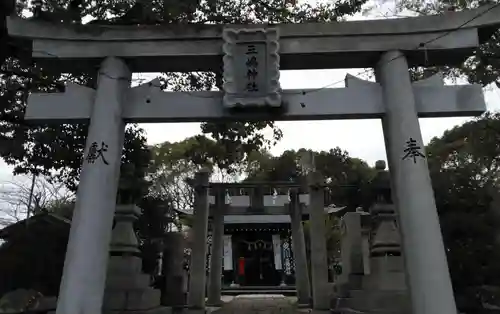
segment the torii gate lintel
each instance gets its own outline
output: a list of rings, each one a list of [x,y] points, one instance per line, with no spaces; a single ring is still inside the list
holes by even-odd
[[[283,112],[237,112],[225,109],[222,105],[223,93],[215,91],[211,92],[161,92],[158,79],[129,89],[122,117],[126,122],[133,123],[197,122],[214,121],[251,121],[271,119],[277,121],[347,119],[364,119],[383,118],[385,111],[383,104],[381,86],[377,83],[365,81],[349,75],[345,78],[347,88],[337,88],[294,90],[283,90],[282,95],[284,107]],[[437,74],[431,78],[412,83],[419,117],[427,118],[436,117],[475,116],[482,114],[486,109],[481,86],[476,84],[443,86],[441,74]],[[33,123],[75,123],[87,121],[91,118],[95,89],[68,83],[65,93],[36,93],[29,96],[25,119]]]

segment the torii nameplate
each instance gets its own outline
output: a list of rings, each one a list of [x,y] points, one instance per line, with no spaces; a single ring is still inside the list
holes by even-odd
[[[279,55],[278,28],[266,29],[234,29],[228,28],[223,30],[223,40],[224,38],[223,50],[224,54],[223,59],[224,80],[223,87],[224,92],[223,103],[225,108],[246,107],[262,107],[266,106],[275,107],[281,107],[281,100],[279,80]]]

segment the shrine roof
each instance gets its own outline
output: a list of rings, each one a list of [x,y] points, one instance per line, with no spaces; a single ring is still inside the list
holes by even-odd
[[[33,234],[37,234],[37,232],[47,232],[47,226],[56,226],[65,230],[69,231],[71,221],[61,216],[51,213],[41,213],[7,226],[0,230],[0,239],[8,240],[10,238],[23,233],[21,232],[28,228]]]
[[[8,17],[8,31],[11,36],[32,39],[33,56],[36,61],[55,64],[64,71],[76,70],[75,66],[95,66],[105,57],[111,55],[126,59],[133,72],[207,71],[219,69],[222,63],[222,33],[225,28],[278,28],[280,36],[280,68],[284,70],[295,69],[358,68],[373,67],[382,52],[398,49],[406,52],[410,65],[439,65],[459,63],[472,52],[474,48],[500,25],[500,4],[459,12],[451,12],[439,15],[391,19],[339,22],[266,25],[262,24],[246,25],[205,25],[198,24],[142,26],[62,25],[12,17]]]
[[[251,208],[245,207],[242,212],[239,207],[230,208],[225,214],[225,223],[234,223],[239,220],[256,223],[264,222],[268,219],[276,222],[275,219],[284,219],[288,221],[289,218],[281,218],[284,217],[289,217],[289,215],[285,210],[279,211],[273,210],[273,206],[267,206],[265,211],[252,212]],[[344,214],[348,207],[346,206],[337,206],[333,204],[324,207],[325,214],[332,214],[338,216]],[[174,209],[181,215],[191,216],[195,213],[193,208],[186,208],[184,209]],[[307,207],[304,210],[304,215],[308,215]],[[216,209],[211,206],[211,210],[210,217],[213,213],[212,211]]]

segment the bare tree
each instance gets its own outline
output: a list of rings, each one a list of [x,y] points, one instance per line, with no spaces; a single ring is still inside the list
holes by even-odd
[[[44,177],[40,176],[32,178],[25,176],[20,176],[14,180],[5,182],[0,184],[0,226],[19,221],[50,207],[57,207],[58,204],[68,203],[74,198],[74,194],[66,189],[63,183],[55,182],[51,182]]]
[[[152,184],[150,188],[150,193],[153,195],[162,196],[170,199],[174,207],[174,208],[182,210],[187,209],[192,209],[194,205],[194,198],[193,189],[190,184],[189,181],[193,179],[195,173],[204,167],[199,165],[194,165],[187,160],[178,160],[175,164],[161,165],[157,166],[154,173],[150,173],[148,177]],[[212,167],[211,172],[212,170],[210,181],[213,182],[236,182],[238,178],[237,174],[231,174],[224,170],[217,167]]]

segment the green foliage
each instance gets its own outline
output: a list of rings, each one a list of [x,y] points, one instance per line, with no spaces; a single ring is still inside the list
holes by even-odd
[[[462,64],[435,68],[423,68],[415,69],[416,77],[427,77],[430,72],[443,71],[449,78],[456,78],[465,76],[471,83],[478,83],[484,86],[494,82],[499,89],[500,87],[500,29],[483,30],[479,36],[484,41],[471,57],[465,60]],[[466,9],[473,9],[483,5],[493,4],[497,4],[498,0],[482,0],[476,1],[454,0],[438,0],[432,1],[416,0],[404,0],[398,3],[398,12],[405,10],[422,15],[436,14],[451,11],[460,11]]]
[[[176,216],[173,210],[172,202],[167,198],[155,196],[145,196],[138,202],[138,206],[142,209],[142,213],[138,220],[134,226],[138,236],[143,260],[143,271],[151,275],[156,275],[155,271],[158,254],[161,249],[161,240],[166,232],[170,231],[172,225],[175,221]]]
[[[345,204],[354,208],[365,204],[363,197],[360,197],[360,193],[364,193],[363,188],[368,186],[369,182],[374,175],[374,171],[363,161],[359,159],[350,157],[347,152],[343,151],[338,147],[328,151],[314,152],[303,149],[286,151],[280,156],[274,157],[266,152],[253,152],[249,157],[249,161],[246,167],[246,171],[248,175],[246,181],[294,181],[300,184],[305,184],[306,180],[303,166],[301,165],[304,155],[313,155],[315,167],[323,176],[324,180],[329,186],[327,200],[328,204],[333,203],[337,205],[341,204]]]
[[[481,117],[445,132],[441,138],[434,138],[428,146],[427,150],[430,160],[430,165],[432,168],[449,170],[454,169],[465,169],[471,174],[470,181],[477,181],[478,186],[484,186],[488,184],[496,184],[500,169],[500,113],[487,113]]]
[[[227,152],[226,147],[202,135],[192,136],[179,142],[166,142],[152,146],[151,151],[152,160],[146,176],[150,184],[147,198],[153,199],[162,200],[164,206],[168,207],[168,214],[171,219],[171,223],[175,224],[178,229],[183,225],[191,225],[190,217],[183,216],[179,216],[178,210],[192,209],[194,205],[193,190],[189,181],[193,178],[195,173],[203,168],[210,170],[212,174],[220,181],[226,182],[235,180],[235,175],[241,172],[240,165],[234,163],[230,165],[229,169],[223,169],[218,165],[218,161],[223,159]]]
[[[147,194],[150,183],[145,177],[151,162],[151,152],[149,146],[146,145],[146,139],[143,134],[143,130],[131,125],[125,135],[125,148],[121,160],[121,169],[120,182],[118,192],[118,203],[135,203],[141,199]]]
[[[194,176],[195,173],[203,168],[214,169],[214,162],[212,156],[218,149],[215,142],[203,136],[195,136],[176,143],[165,142],[152,147],[152,162],[148,172],[148,177],[152,183],[150,189],[149,195],[170,199],[175,209],[181,209],[192,208],[193,204],[193,192],[191,187],[187,181]]]
[[[500,114],[487,113],[482,117],[445,132],[442,137],[433,139],[427,148],[428,158],[441,225],[451,274],[460,309],[469,313],[478,313],[482,308],[481,301],[484,296],[484,292],[481,287],[487,285],[500,285],[500,276],[498,230],[500,222],[496,213],[500,208],[492,206],[492,199],[498,191],[500,147]]]
[[[11,62],[4,66],[4,73],[0,74],[0,144],[0,156],[9,164],[15,166],[14,173],[19,174],[33,173],[55,178],[65,183],[70,190],[76,191],[81,167],[88,126],[83,124],[71,125],[43,125],[37,126],[25,124],[23,117],[29,91],[37,90],[51,92],[57,91],[61,86],[62,80],[49,75],[42,80],[23,77],[26,72],[22,69],[21,62]],[[139,166],[144,163],[143,155],[146,148],[146,140],[142,130],[131,124],[126,130],[122,162],[127,163],[131,162]],[[89,85],[90,81],[72,79],[72,80]]]
[[[335,263],[340,257],[341,251],[341,244],[340,219],[332,215],[330,215],[326,217],[325,216],[326,235],[327,255],[329,264]],[[311,255],[310,251],[311,249],[310,232],[310,220],[303,222],[304,229],[304,233],[307,255],[309,259]]]

